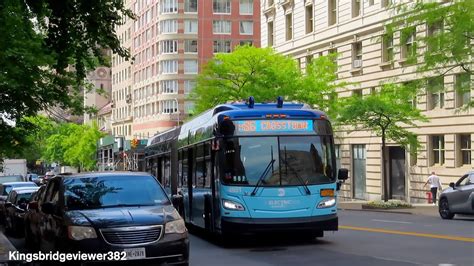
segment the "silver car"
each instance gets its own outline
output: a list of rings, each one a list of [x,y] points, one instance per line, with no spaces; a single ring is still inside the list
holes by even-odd
[[[474,171],[470,171],[464,175],[455,183],[450,183],[449,185],[450,187],[446,189],[441,193],[439,203],[439,210],[440,216],[444,219],[451,219],[457,214],[474,214]]]

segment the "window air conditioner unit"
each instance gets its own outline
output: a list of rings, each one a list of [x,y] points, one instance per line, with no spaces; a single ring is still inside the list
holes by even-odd
[[[353,68],[361,68],[362,66],[362,60],[358,59],[356,60],[354,60],[353,63]]]

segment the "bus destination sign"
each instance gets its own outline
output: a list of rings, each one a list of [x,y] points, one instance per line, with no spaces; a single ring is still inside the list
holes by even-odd
[[[234,122],[236,126],[237,132],[242,133],[261,133],[284,132],[309,132],[313,131],[313,120],[241,120]]]

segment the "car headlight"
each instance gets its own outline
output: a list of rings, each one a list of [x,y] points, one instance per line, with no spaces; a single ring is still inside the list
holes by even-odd
[[[243,205],[239,203],[233,201],[227,200],[223,200],[223,206],[225,209],[241,211],[244,211],[245,209]]]
[[[180,219],[169,222],[167,222],[165,226],[165,234],[175,233],[180,234],[185,233],[187,230],[184,223],[183,219]]]
[[[336,199],[332,197],[331,198],[327,198],[322,200],[323,201],[320,201],[317,207],[318,208],[327,208],[335,206],[336,202]]]
[[[68,226],[68,234],[69,238],[75,240],[79,240],[97,238],[96,230],[92,227],[80,226]]]

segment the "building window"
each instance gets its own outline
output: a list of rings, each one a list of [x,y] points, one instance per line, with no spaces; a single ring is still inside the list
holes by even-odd
[[[184,20],[184,33],[197,33],[198,31],[198,21],[196,20]]]
[[[401,55],[402,59],[408,60],[406,59],[416,60],[416,29],[414,28],[409,28],[411,29],[406,29],[402,31],[401,36],[401,43],[403,44],[401,50]]]
[[[442,34],[443,30],[443,20],[430,24],[427,25],[427,34],[429,38],[428,38],[427,42],[428,50],[431,51],[438,51],[440,48],[442,44],[441,43],[441,38],[439,38],[440,34]]]
[[[231,12],[231,1],[229,0],[213,0],[213,11],[214,13],[225,14],[230,14]]]
[[[167,114],[176,113],[178,112],[178,104],[176,100],[164,100],[166,101],[162,101],[160,105],[161,111],[163,114]]]
[[[391,33],[390,35],[386,34],[387,35],[383,35],[382,46],[382,62],[389,62],[393,61],[394,57],[394,56],[393,35]]]
[[[187,113],[188,114],[193,112],[195,105],[195,103],[191,101],[186,101],[185,104],[185,113]]]
[[[352,61],[353,59],[352,67],[355,68],[361,68],[362,66],[362,42],[357,42],[352,44]]]
[[[185,80],[184,83],[184,93],[186,94],[190,94],[195,87],[196,86],[196,82],[193,80]]]
[[[216,53],[230,53],[231,51],[231,41],[229,40],[214,40],[213,45],[213,52]]]
[[[341,149],[341,145],[334,145],[335,151],[336,167],[336,171],[338,171],[341,167],[341,156],[342,158]]]
[[[251,40],[241,40],[239,43],[240,46],[246,46],[244,45],[253,46],[253,41]]]
[[[374,5],[374,0],[369,0],[369,6],[370,6]]]
[[[306,34],[313,32],[313,5],[308,5],[305,7],[306,13]]]
[[[161,93],[166,94],[173,94],[178,92],[178,84],[177,80],[163,80],[165,81],[160,81]]]
[[[184,40],[184,52],[187,53],[197,53],[198,51],[198,41],[196,40]]]
[[[266,42],[268,42],[268,46],[271,47],[274,45],[274,35],[273,22],[269,22],[267,23],[267,27],[268,33],[267,31],[268,36],[267,37],[268,41]]]
[[[178,52],[178,44],[177,40],[165,40],[160,42],[161,50],[161,54],[174,54]]]
[[[430,78],[428,81],[428,92],[430,103],[429,109],[442,108],[444,107],[444,100],[445,96],[444,87],[444,77],[442,76],[440,77]]]
[[[184,60],[184,74],[197,74],[198,72],[198,61],[196,60]]]
[[[333,25],[337,23],[337,0],[328,0],[328,24],[329,26]]]
[[[472,158],[471,139],[471,135],[469,134],[461,134],[457,136],[458,148],[459,146],[458,155],[460,160],[459,161],[458,166],[466,165],[470,165],[471,163]]]
[[[313,55],[308,55],[305,57],[306,65],[306,71],[308,74],[309,70],[309,66],[310,66],[313,59]]]
[[[240,21],[240,34],[243,35],[252,35],[253,33],[253,21]]]
[[[177,74],[178,72],[178,61],[176,60],[163,60],[165,61],[161,61],[161,73],[164,74]]]
[[[432,147],[431,151],[432,161],[431,165],[443,165],[445,161],[445,145],[444,136],[442,135],[434,135],[436,136],[431,136],[431,143]]]
[[[213,33],[216,34],[231,34],[231,21],[223,20],[216,20],[214,21],[213,22]]]
[[[362,98],[363,94],[363,93],[362,89],[356,89],[352,91],[352,96],[355,97]]]
[[[381,0],[381,6],[384,7],[389,7],[387,6],[391,5],[391,0]]]
[[[197,0],[185,0],[184,11],[186,13],[196,13],[198,10],[198,5]]]
[[[240,4],[239,9],[240,9],[239,11],[241,15],[253,15],[253,0],[240,0]]]
[[[469,103],[471,99],[471,85],[470,74],[468,73],[464,73],[460,74],[455,75],[455,83],[456,103],[456,107],[460,107]]]
[[[292,15],[291,13],[290,13],[286,15],[286,39],[287,41],[292,39],[293,33]]]
[[[360,16],[361,12],[361,0],[352,0],[352,18],[354,18]]]
[[[161,3],[161,13],[177,13],[178,9],[178,1],[176,0],[162,0]]]

